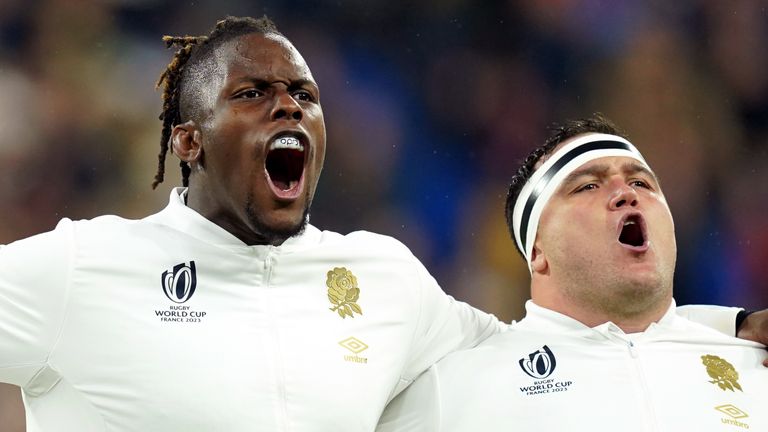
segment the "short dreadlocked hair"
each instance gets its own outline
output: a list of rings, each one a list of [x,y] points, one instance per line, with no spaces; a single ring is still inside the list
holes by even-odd
[[[573,137],[588,133],[600,133],[616,135],[627,139],[625,132],[600,113],[595,113],[587,118],[576,120],[571,120],[561,125],[554,125],[549,129],[553,132],[543,145],[535,149],[528,155],[511,180],[506,200],[505,215],[508,229],[515,245],[517,246],[514,230],[513,213],[515,204],[522,189],[535,171],[535,167],[544,156],[548,155],[561,143]],[[523,253],[518,246],[518,252]]]
[[[203,113],[199,90],[201,81],[205,80],[216,66],[216,60],[212,54],[218,47],[231,40],[244,35],[255,33],[264,35],[271,34],[283,36],[272,21],[266,16],[256,19],[249,17],[235,17],[229,16],[219,21],[207,36],[163,36],[167,49],[175,46],[179,48],[164,72],[160,76],[155,88],[163,87],[163,110],[159,117],[163,123],[158,160],[158,168],[152,186],[154,190],[164,179],[165,159],[169,149],[169,141],[174,127],[191,119],[199,120]],[[180,161],[183,186],[188,186],[191,169],[186,162]]]

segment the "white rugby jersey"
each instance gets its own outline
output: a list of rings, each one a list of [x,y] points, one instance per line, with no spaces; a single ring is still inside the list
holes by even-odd
[[[342,235],[308,227],[304,233],[278,246],[249,246],[184,205],[180,189],[173,192],[167,209],[145,219],[133,221],[109,216],[78,222],[63,220],[56,229],[0,248],[0,381],[22,386],[29,430],[46,432],[259,431],[372,431],[386,403],[415,377],[451,350],[472,346],[507,327],[498,320],[444,294],[419,261],[402,244],[392,238],[365,232]]]
[[[526,318],[474,348],[452,354],[433,366],[390,404],[382,417],[378,431],[456,432],[493,431],[693,431],[729,432],[743,430],[767,431],[768,426],[768,370],[760,363],[768,356],[763,345],[730,337],[675,315],[673,308],[659,321],[642,333],[626,334],[611,322],[590,328],[569,317],[538,306],[528,301]]]

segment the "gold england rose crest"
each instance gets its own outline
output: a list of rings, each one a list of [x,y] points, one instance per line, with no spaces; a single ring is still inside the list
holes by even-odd
[[[706,368],[707,373],[713,380],[708,382],[716,384],[723,390],[729,390],[734,391],[734,388],[743,391],[738,381],[739,375],[733,366],[726,360],[714,355],[701,355],[702,362]]]
[[[359,298],[360,290],[357,284],[357,279],[350,271],[343,267],[335,268],[327,273],[327,279],[326,284],[328,288],[328,299],[333,305],[329,310],[337,312],[343,319],[347,316],[354,318],[354,313],[362,314],[362,310],[356,302]]]

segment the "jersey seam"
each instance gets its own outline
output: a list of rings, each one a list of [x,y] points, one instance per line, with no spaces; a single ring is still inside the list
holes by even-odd
[[[411,262],[411,266],[415,271],[417,276],[418,284],[417,318],[415,327],[413,331],[410,343],[410,348],[409,352],[413,352],[418,331],[419,330],[423,314],[423,292],[424,290],[423,277],[419,271],[419,267],[415,263]],[[413,378],[406,377],[408,363],[403,365],[403,370],[401,371],[400,378],[406,381],[412,382]],[[410,357],[407,361],[411,361]]]
[[[95,405],[82,394],[84,400],[92,407],[99,417],[101,421],[103,428],[103,432],[107,432],[114,429],[108,427],[106,419],[96,405]],[[77,391],[70,381],[63,378],[62,377],[61,381],[65,382],[71,386],[73,390]],[[58,384],[57,385],[61,385],[61,382]]]
[[[34,362],[17,363],[13,364],[5,364],[1,366],[0,365],[0,370],[13,369],[21,367],[34,366],[38,365],[42,367],[46,364],[45,360],[40,360],[42,361]]]
[[[72,278],[74,271],[77,254],[76,227],[76,223],[71,221],[72,226],[71,233],[71,244],[69,250],[69,257],[66,277],[64,302],[62,317],[60,321],[58,331],[55,340],[52,344],[45,361],[45,365],[55,370],[51,364],[50,359],[57,348],[61,340],[66,322],[69,316],[70,310]],[[107,425],[106,419],[100,409],[83,395],[84,400],[92,406],[101,420],[105,432],[110,430]],[[69,383],[57,370],[56,372],[60,379]],[[53,387],[46,392],[50,392]],[[74,390],[75,388],[72,384]]]
[[[436,426],[435,430],[438,431],[442,430],[442,393],[440,383],[440,378],[439,369],[437,365],[434,366],[435,380],[436,407],[435,418],[435,422]]]
[[[57,334],[45,358],[45,364],[55,370],[51,364],[50,360],[55,350],[57,349],[62,337],[64,328],[70,312],[72,277],[74,270],[77,252],[76,247],[76,225],[74,221],[71,221],[72,226],[70,236],[71,244],[68,252],[68,263],[65,281],[65,292],[63,304],[62,318],[59,323]],[[62,376],[57,372],[60,378]]]

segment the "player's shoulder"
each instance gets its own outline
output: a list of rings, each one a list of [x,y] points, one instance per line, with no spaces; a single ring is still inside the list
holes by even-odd
[[[450,354],[440,361],[440,370],[469,368],[485,368],[492,367],[500,362],[515,360],[522,354],[528,353],[532,349],[539,347],[544,343],[552,343],[556,335],[527,330],[516,329],[513,324],[504,331],[494,334],[473,348],[459,351]]]
[[[29,237],[17,240],[6,246],[15,246],[34,245],[38,247],[48,244],[51,245],[58,243],[66,243],[71,241],[78,236],[81,230],[90,231],[96,231],[103,227],[101,221],[106,216],[102,216],[93,219],[75,220],[66,217],[59,220],[53,229],[33,235]]]
[[[128,219],[120,216],[108,214],[110,215],[102,215],[89,219],[84,219],[73,221],[78,227],[83,226],[89,226],[97,228],[119,227],[138,223],[142,221],[142,219]]]
[[[321,242],[327,245],[336,245],[354,250],[366,250],[374,253],[397,255],[413,258],[413,254],[407,246],[393,237],[364,230],[356,231],[345,234],[325,230],[321,232],[322,238]]]
[[[104,241],[113,237],[121,228],[137,222],[115,216],[98,216],[92,219],[74,220],[67,218],[61,218],[54,229],[15,241],[1,248],[4,253],[15,254],[20,256],[29,255],[39,255],[43,250],[48,254],[54,254],[66,255],[79,245],[86,243],[93,239]]]
[[[182,238],[179,231],[171,229],[156,219],[148,217],[137,219],[131,219],[115,215],[103,215],[92,218],[73,221],[60,222],[57,230],[64,226],[71,231],[70,237],[78,249],[87,248],[106,248],[110,250],[118,245],[124,250],[134,247],[140,247],[149,243],[160,243],[169,245],[179,243]]]
[[[70,244],[73,236],[73,222],[69,219],[65,218],[60,220],[54,229],[24,238],[15,240],[7,245],[0,245],[0,252],[10,255],[28,255],[32,256],[38,254],[38,251],[45,250],[49,251],[67,249],[67,245]]]
[[[680,316],[676,316],[671,326],[667,328],[662,327],[665,331],[663,338],[677,340],[682,343],[697,345],[703,344],[761,349],[765,347],[758,343],[728,335],[702,324]]]
[[[143,219],[129,219],[115,215],[103,215],[88,219],[84,219],[66,222],[67,224],[71,224],[72,228],[75,232],[77,237],[90,236],[94,236],[101,237],[119,233],[140,226],[149,224],[151,223]],[[59,225],[65,223],[63,219]]]
[[[538,338],[528,332],[523,333],[508,329],[490,337],[476,347],[454,352],[446,356],[431,367],[432,379],[439,383],[435,387],[448,398],[444,403],[456,406],[462,403],[452,395],[461,394],[481,394],[497,388],[501,382],[508,386],[514,386],[525,381],[528,377],[520,365],[521,360],[528,358],[531,354],[541,350],[544,345],[553,343],[552,339]],[[507,391],[500,388],[500,392]]]

